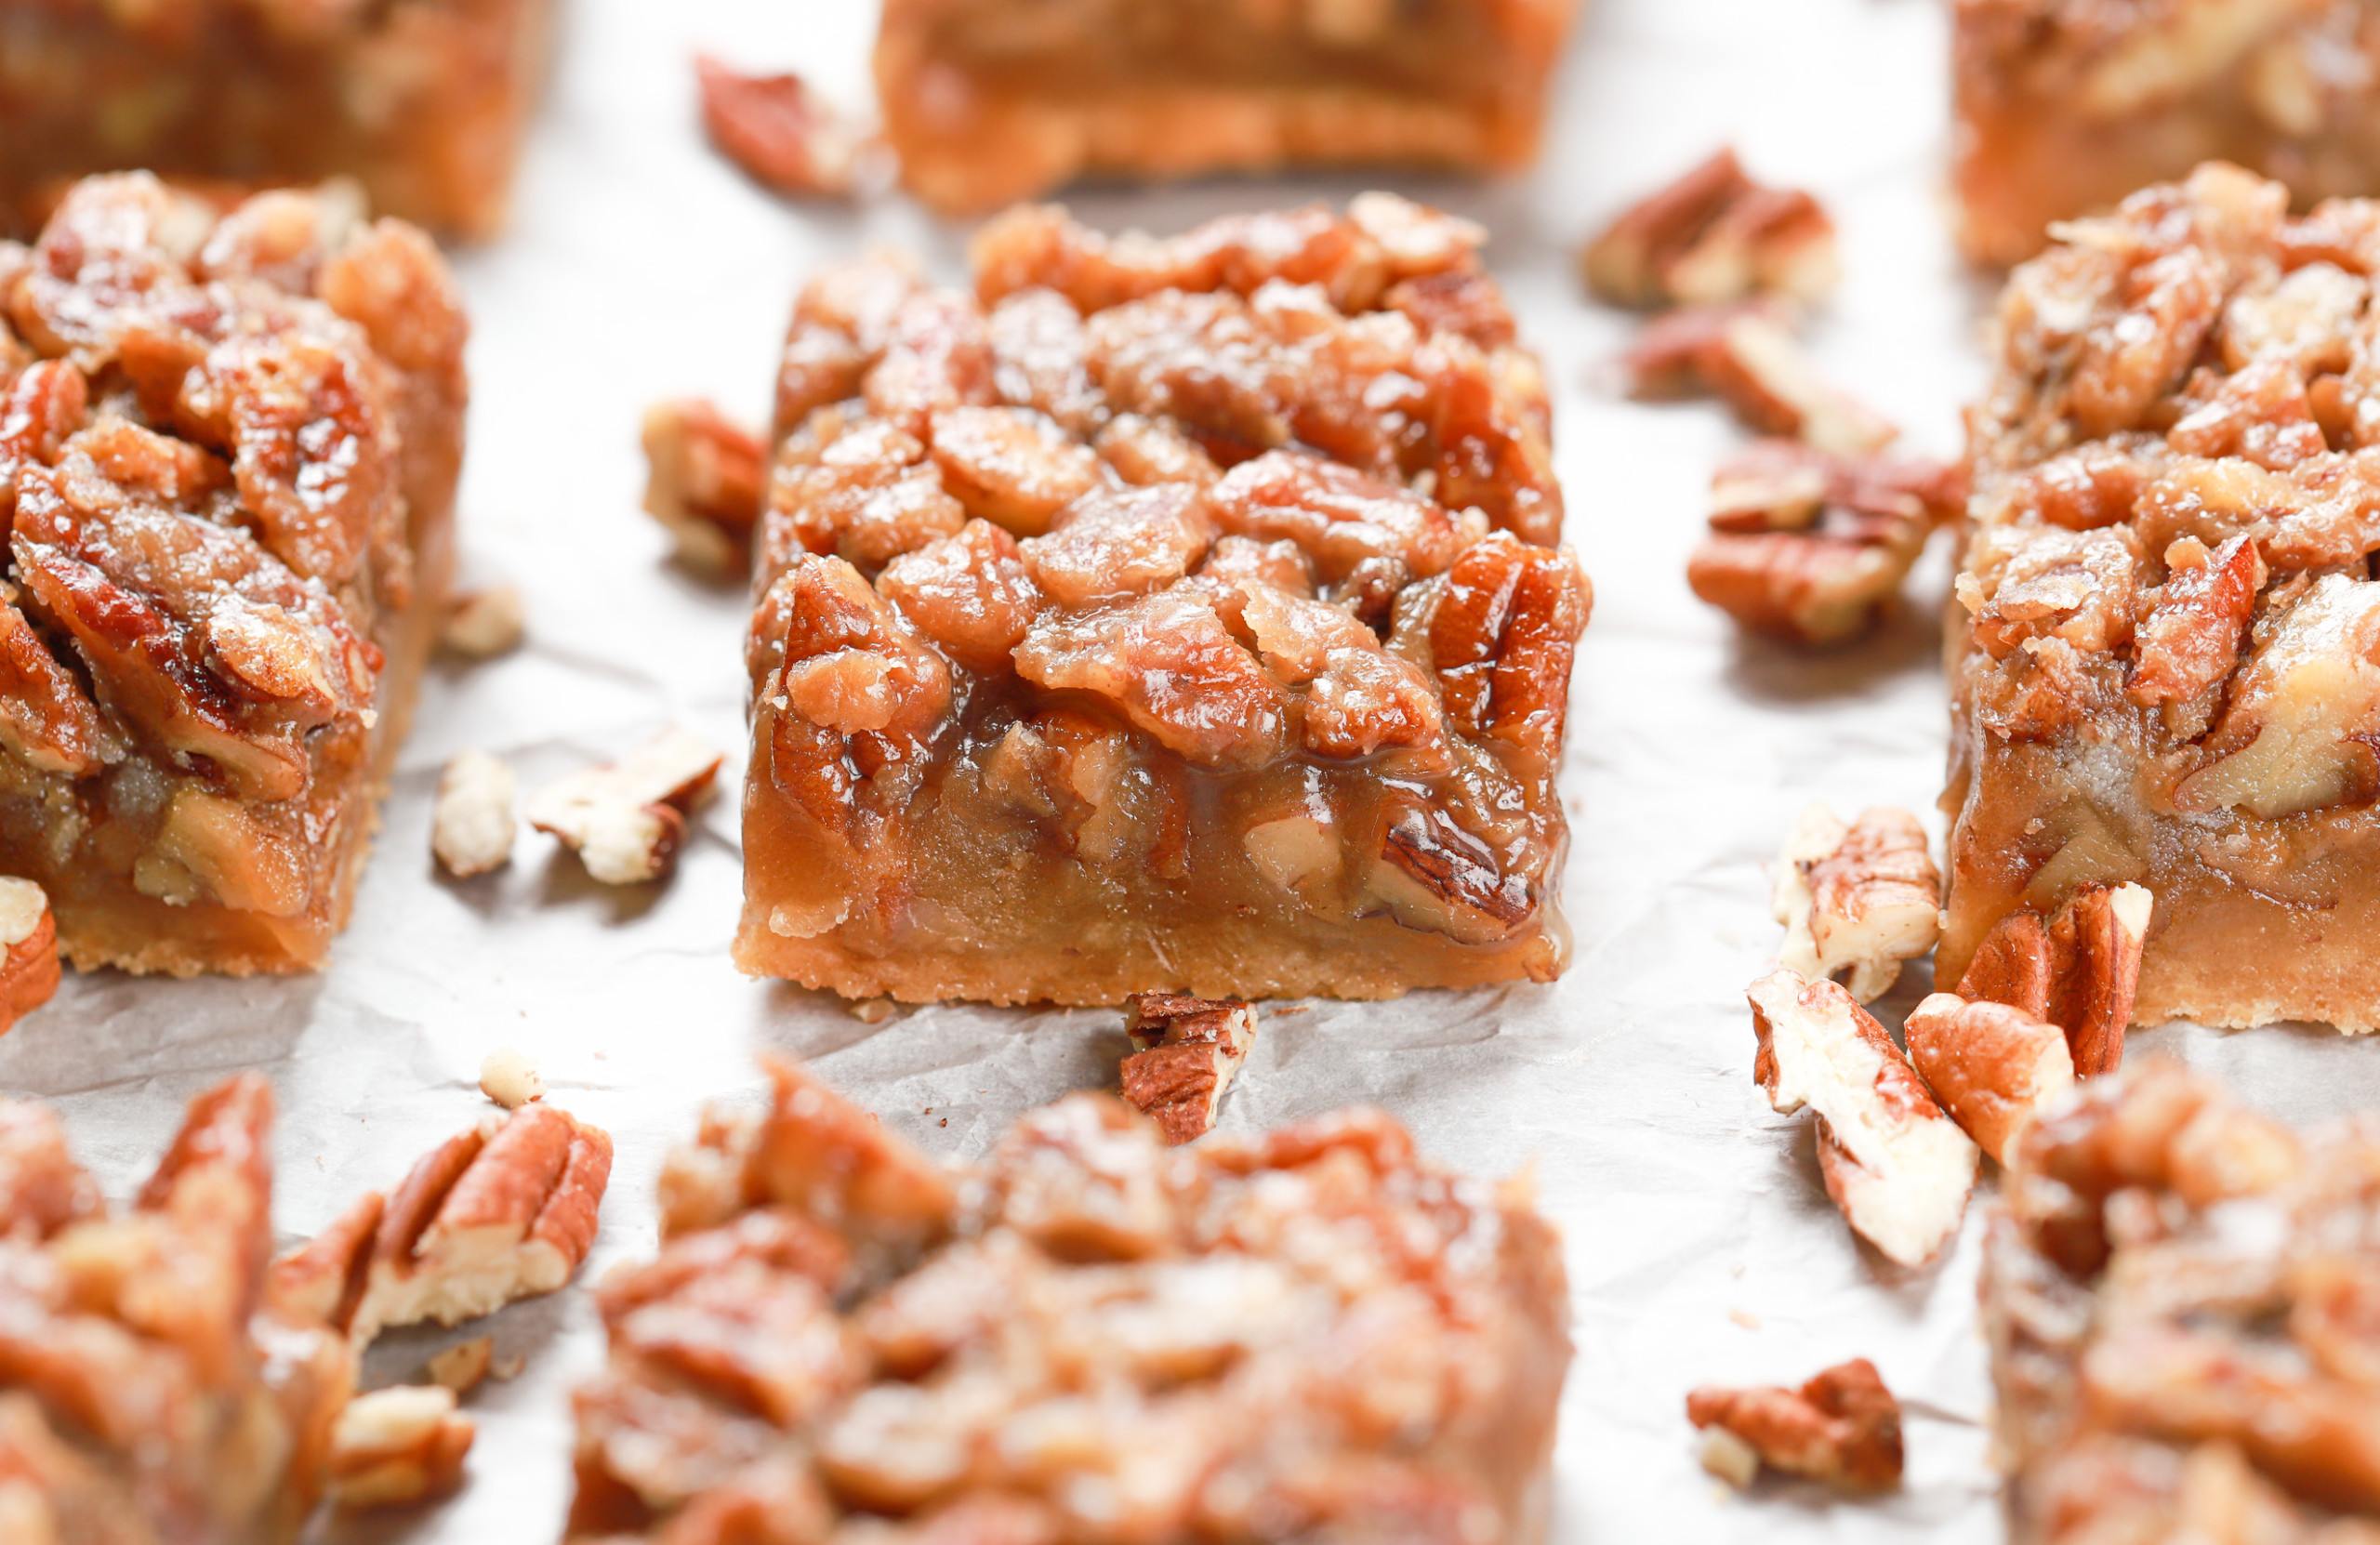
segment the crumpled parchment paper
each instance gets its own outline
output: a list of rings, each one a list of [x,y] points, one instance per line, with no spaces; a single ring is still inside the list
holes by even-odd
[[[1824,368],[1904,426],[1910,449],[1951,456],[1991,287],[1955,264],[1940,217],[1948,125],[1945,7],[1926,0],[1589,0],[1538,172],[1502,184],[1358,177],[1078,191],[1069,202],[1094,224],[1171,230],[1234,208],[1344,197],[1380,181],[1485,222],[1490,258],[1556,388],[1557,459],[1598,601],[1577,666],[1565,793],[1574,829],[1565,895],[1578,954],[1560,984],[1271,1011],[1223,1121],[1249,1127],[1368,1100],[1396,1113],[1441,1160],[1489,1174],[1528,1165],[1567,1238],[1578,1345],[1562,1418],[1554,1538],[1567,1541],[2001,1538],[1974,1293],[1977,1216],[1943,1262],[1904,1273],[1856,1243],[1821,1193],[1806,1118],[1775,1116],[1750,1080],[1752,1037],[1740,991],[1775,947],[1765,865],[1803,802],[1930,806],[1940,784],[1945,720],[1935,623],[1949,574],[1941,547],[1921,566],[1907,615],[1865,646],[1814,661],[1740,640],[1683,582],[1711,464],[1739,434],[1716,408],[1625,403],[1607,366],[1635,324],[1584,299],[1572,275],[1575,245],[1620,205],[1728,140],[1762,178],[1817,189],[1843,226],[1846,280],[1810,334]],[[295,1239],[489,1108],[474,1086],[482,1057],[511,1044],[538,1063],[554,1101],[614,1131],[618,1159],[588,1279],[654,1247],[653,1180],[707,1099],[757,1100],[756,1049],[795,1050],[932,1154],[978,1155],[1018,1111],[1072,1088],[1113,1083],[1120,1015],[933,1007],[868,1026],[830,997],[737,976],[726,958],[740,892],[734,787],[741,759],[743,599],[666,567],[662,535],[638,513],[640,410],[658,395],[700,392],[760,419],[793,287],[810,268],[878,244],[914,249],[940,278],[960,277],[965,232],[893,198],[853,210],[777,203],[707,152],[695,127],[690,51],[706,46],[747,68],[796,68],[846,103],[865,103],[873,7],[811,0],[573,0],[508,238],[457,259],[474,312],[472,442],[461,505],[469,577],[525,587],[530,642],[499,663],[433,671],[350,931],[319,978],[238,982],[70,978],[57,1001],[0,1041],[0,1089],[53,1100],[112,1195],[127,1195],[161,1151],[189,1094],[240,1067],[264,1069],[279,1091],[277,1223]],[[668,885],[609,891],[532,833],[507,871],[464,883],[434,872],[426,828],[437,768],[466,746],[504,755],[529,787],[675,720],[732,752],[722,786]],[[324,1525],[321,1538],[457,1545],[556,1538],[569,1494],[569,1388],[602,1357],[590,1301],[573,1290],[453,1331],[393,1333],[368,1359],[373,1382],[414,1379],[430,1353],[487,1329],[525,1371],[469,1398],[482,1431],[464,1493],[437,1509]],[[1852,1503],[1773,1479],[1733,1496],[1698,1470],[1682,1396],[1703,1380],[1792,1382],[1851,1354],[1872,1357],[1908,1406],[1909,1485],[1892,1499]],[[2380,1103],[2380,1049],[2301,1026],[2224,1036],[2176,1025],[2134,1037],[2231,1076],[2252,1102],[2294,1120]],[[1895,1021],[1924,990],[1921,967],[1882,1006]]]

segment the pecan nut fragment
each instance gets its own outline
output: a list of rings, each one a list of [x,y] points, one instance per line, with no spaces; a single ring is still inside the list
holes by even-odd
[[[1963,999],[2003,1003],[2061,1027],[2068,1042],[2075,1076],[2088,1079],[2121,1065],[2124,1034],[2130,1023],[2143,951],[2155,901],[2146,887],[2126,882],[2112,888],[2096,883],[2079,888],[2049,918],[2029,907],[2011,912],[1985,936],[1954,991]]]
[[[525,635],[525,604],[519,587],[507,583],[458,594],[450,601],[439,637],[439,648],[468,660],[490,660],[518,648]]]
[[[1814,1106],[1820,1167],[1829,1195],[1855,1230],[1899,1265],[1915,1267],[1933,1258],[1957,1231],[1977,1170],[1977,1147],[1940,1109],[1888,1035],[1842,987],[1830,981],[1811,982],[1781,967],[1748,988],[1758,1048],[1752,1074],[1781,1115]]]
[[[1709,394],[1724,400],[1746,426],[1763,434],[1797,438],[1823,451],[1848,456],[1874,452],[1898,435],[1895,427],[1818,376],[1791,329],[1791,312],[1780,305],[1763,299],[1676,310],[1651,322],[1621,358],[1634,395],[1653,399]]]
[[[1779,963],[1811,979],[1842,979],[1856,1000],[1870,1003],[1890,989],[1905,961],[1931,951],[1938,935],[1939,878],[1924,828],[1914,816],[1895,807],[1871,807],[1847,826],[1821,803],[1813,803],[1797,819],[1778,859],[1772,894],[1773,911],[1787,931]]]
[[[1584,251],[1581,267],[1589,287],[1608,300],[1626,306],[1712,305],[1739,300],[1758,292],[1775,292],[1814,304],[1831,287],[1839,273],[1832,221],[1807,192],[1765,188],[1745,174],[1731,147],[1720,151],[1621,214]]]
[[[687,732],[673,725],[637,747],[618,762],[580,770],[542,786],[527,802],[524,812],[532,826],[554,836],[578,852],[590,877],[605,884],[632,884],[661,878],[671,869],[684,833],[684,814],[709,789],[722,758]]]
[[[1761,1462],[1784,1472],[1806,1476],[1853,1493],[1897,1489],[1902,1477],[1903,1453],[1899,1406],[1871,1361],[1856,1358],[1823,1370],[1796,1390],[1780,1387],[1730,1388],[1706,1385],[1690,1393],[1686,1403],[1689,1420],[1707,1433],[1724,1433],[1744,1446]]]
[[[464,878],[491,871],[509,862],[517,829],[513,811],[515,779],[509,766],[492,754],[468,748],[453,757],[441,772],[432,811],[432,850],[440,864],[452,875]]]
[[[357,1510],[414,1504],[451,1494],[461,1487],[464,1462],[475,1437],[475,1423],[457,1412],[455,1390],[437,1384],[391,1386],[359,1396],[346,1405],[333,1428],[326,1465],[330,1499],[338,1507]]]
[[[2026,1125],[2075,1082],[2075,1063],[2060,1027],[2007,1004],[1987,1000],[1970,1001],[1950,993],[1937,993],[1923,1000],[1909,1015],[1904,1027],[1910,1063],[1951,1116],[1985,1152],[2004,1164]]]
[[[648,470],[642,508],[672,535],[675,558],[701,573],[721,576],[740,574],[748,561],[752,536],[761,508],[765,448],[757,433],[736,422],[707,399],[678,399],[656,403],[646,410],[641,433]]]
[[[35,882],[8,876],[0,878],[0,1034],[5,1034],[19,1019],[51,999],[61,980],[54,918],[46,892]]]
[[[1223,1099],[1252,1047],[1258,1026],[1255,1008],[1243,1002],[1151,993],[1127,998],[1126,1030],[1137,1050],[1121,1062],[1120,1079],[1125,1100],[1157,1123],[1169,1143],[1179,1145],[1211,1131]]]
[[[754,179],[777,191],[799,196],[844,197],[853,191],[861,139],[833,108],[818,98],[798,74],[746,75],[704,54],[694,59],[705,131],[718,149]]]
[[[367,1192],[316,1239],[273,1262],[270,1298],[284,1313],[330,1326],[364,1347],[383,1328],[432,1321],[452,1326],[522,1298],[554,1291],[569,1280],[591,1246],[613,1157],[610,1135],[549,1105],[535,1103],[461,1132],[424,1156],[392,1195]]]

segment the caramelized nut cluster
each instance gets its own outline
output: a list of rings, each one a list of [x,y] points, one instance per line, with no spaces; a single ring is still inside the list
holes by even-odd
[[[1554,1406],[1569,1352],[1558,1248],[1524,1198],[1448,1175],[1418,1156],[1406,1131],[1377,1111],[1353,1110],[1265,1134],[1169,1150],[1156,1127],[1111,1099],[1079,1093],[1023,1117],[976,1170],[940,1170],[798,1068],[777,1064],[774,1106],[756,1120],[717,1119],[664,1169],[662,1254],[608,1277],[600,1290],[612,1362],[578,1393],[577,1489],[568,1537],[715,1545],[757,1538],[1516,1538],[1551,1446]]]
[[[71,959],[175,970],[283,968],[337,923],[367,817],[355,809],[386,740],[382,683],[391,651],[418,651],[403,634],[418,588],[443,584],[443,573],[416,574],[416,542],[443,524],[458,453],[464,326],[444,265],[420,233],[390,222],[367,224],[338,197],[268,192],[223,218],[138,174],[79,184],[32,249],[0,244],[0,513],[14,524],[0,605],[0,789],[7,867],[42,879],[58,905],[60,947]],[[226,960],[165,943],[151,954],[111,934],[104,905],[140,905],[250,913],[271,944],[245,942]]]
[[[1592,592],[1558,537],[1563,505],[1550,468],[1543,381],[1476,257],[1477,229],[1385,194],[1364,194],[1342,218],[1319,209],[1224,219],[1176,238],[1101,237],[1047,208],[1012,211],[977,239],[974,296],[933,289],[882,259],[832,271],[804,289],[783,356],[748,648],[756,702],[754,784],[796,811],[812,859],[852,877],[809,909],[782,904],[758,919],[778,938],[806,939],[844,925],[882,942],[917,935],[898,871],[919,860],[915,823],[964,807],[1033,848],[1167,887],[1238,879],[1329,918],[1383,912],[1464,941],[1500,941],[1537,911],[1562,837],[1550,780],[1562,738],[1569,665]]]
[[[108,1209],[92,1181],[68,1155],[59,1119],[40,1105],[0,1101],[0,1518],[11,1541],[183,1539],[196,1545],[246,1545],[294,1538],[318,1497],[333,1423],[346,1402],[354,1372],[345,1343],[324,1327],[265,1304],[262,1291],[271,1246],[269,1133],[273,1101],[263,1079],[246,1074],[197,1097],[176,1141],[131,1208]]]
[[[2380,1367],[2374,1360],[2371,1306],[2380,1288],[2371,1221],[2380,1154],[2368,1120],[2298,1138],[2237,1105],[2220,1088],[2168,1061],[2154,1060],[2095,1083],[2029,1128],[2013,1155],[2004,1205],[1991,1220],[1983,1290],[2005,1447],[2014,1459],[2014,1537],[2038,1542],[2197,1538],[2304,1542],[2364,1538],[2380,1513],[2380,1475],[2372,1459]]]

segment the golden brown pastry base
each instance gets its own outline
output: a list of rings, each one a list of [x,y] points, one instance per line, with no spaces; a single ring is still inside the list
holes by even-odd
[[[549,59],[553,0],[401,0],[377,7],[322,7],[301,0],[181,0],[164,7],[9,6],[8,58],[0,73],[0,223],[37,224],[52,193],[73,178],[98,172],[146,168],[166,177],[248,188],[354,178],[377,210],[469,239],[490,239],[501,230],[519,148]]]
[[[1086,177],[1168,179],[1217,172],[1263,172],[1292,165],[1406,165],[1486,172],[1524,167],[1536,157],[1549,79],[1575,7],[1574,0],[1424,0],[1420,4],[1295,7],[1145,0],[1125,7],[1102,0],[1013,15],[1015,6],[959,6],[947,0],[894,0],[887,6],[875,59],[879,96],[906,185],[924,201],[948,212],[986,211]]]

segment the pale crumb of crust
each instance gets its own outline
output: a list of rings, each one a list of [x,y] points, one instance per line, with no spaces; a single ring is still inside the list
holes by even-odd
[[[1914,1267],[1934,1257],[1957,1231],[1977,1169],[1977,1146],[1940,1108],[1883,1027],[1838,984],[1809,980],[1780,966],[1748,988],[1757,1044],[1753,1076],[1781,1115],[1810,1105],[1818,1114],[1818,1157],[1826,1189],[1853,1228],[1897,1264]]]
[[[1725,1427],[1713,1426],[1703,1431],[1698,1452],[1699,1462],[1706,1472],[1737,1490],[1748,1487],[1756,1479],[1760,1464],[1760,1456],[1750,1445]]]
[[[527,1056],[513,1047],[503,1047],[486,1056],[480,1070],[479,1087],[489,1099],[507,1111],[543,1098],[546,1091],[539,1071]]]
[[[1756,1330],[1761,1327],[1762,1322],[1757,1314],[1740,1307],[1731,1309],[1728,1313],[1729,1319],[1739,1327],[1748,1330]]]
[[[1691,1392],[1686,1401],[1688,1420],[1707,1434],[1726,1431],[1760,1462],[1784,1472],[1806,1476],[1849,1492],[1879,1492],[1899,1486],[1904,1462],[1899,1405],[1870,1361],[1857,1357],[1821,1371],[1797,1389],[1770,1386],[1745,1388],[1706,1386]],[[1726,1470],[1712,1467],[1706,1435],[1705,1466],[1726,1480],[1742,1473],[1749,1482],[1742,1456],[1722,1445],[1716,1456]]]
[[[525,606],[522,592],[513,584],[504,583],[459,593],[449,601],[440,637],[440,646],[450,654],[472,660],[491,659],[518,648],[525,636]]]
[[[661,878],[672,867],[684,833],[683,814],[709,788],[722,759],[719,753],[684,730],[672,725],[615,763],[577,770],[543,786],[529,800],[525,811],[532,825],[555,837],[578,852],[590,876],[605,884],[634,884]]]
[[[850,1015],[866,1024],[875,1025],[883,1023],[894,1017],[899,1007],[889,997],[872,997],[846,1002],[845,1009]]]
[[[331,1499],[345,1510],[404,1506],[449,1494],[461,1486],[463,1462],[476,1434],[472,1421],[457,1412],[456,1392],[439,1385],[401,1385],[372,1392],[350,1401],[334,1424],[325,1465]]]
[[[1779,853],[1773,882],[1772,905],[1777,920],[1787,928],[1778,961],[1806,977],[1842,980],[1854,997],[1865,1004],[1882,997],[1898,978],[1904,961],[1927,954],[1939,937],[1940,882],[1924,827],[1912,814],[1897,807],[1871,806],[1847,825],[1821,802],[1812,802],[1799,815]]]
[[[518,829],[513,810],[517,780],[509,766],[496,757],[476,749],[466,749],[451,759],[441,773],[432,813],[432,849],[441,865],[458,878],[490,872],[509,862]]]
[[[452,1391],[458,1395],[467,1393],[489,1375],[493,1362],[493,1341],[491,1337],[480,1336],[462,1341],[430,1358],[424,1367],[431,1383]]]

